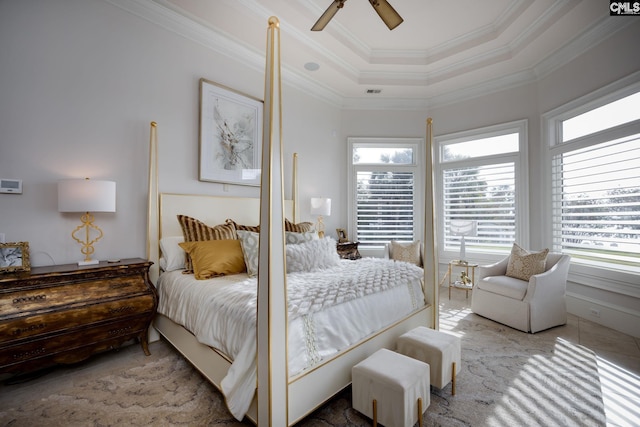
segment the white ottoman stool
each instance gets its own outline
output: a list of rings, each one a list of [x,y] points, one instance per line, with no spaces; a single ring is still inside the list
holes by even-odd
[[[381,349],[376,352],[352,368],[352,404],[354,409],[373,419],[374,426],[379,422],[388,427],[411,427],[418,421],[422,427],[422,415],[430,404],[429,367],[426,363],[405,356],[387,349]]]
[[[425,327],[418,327],[398,337],[397,345],[397,351],[402,354],[429,364],[430,368],[430,384],[441,389],[445,387],[449,382],[452,382],[452,390],[451,394],[455,396],[455,377],[461,366],[461,344],[459,338],[450,334],[438,331]]]

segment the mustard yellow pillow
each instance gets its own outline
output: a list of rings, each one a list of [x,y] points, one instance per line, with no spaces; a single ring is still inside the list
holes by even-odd
[[[521,280],[528,281],[531,276],[545,272],[546,264],[546,260],[549,249],[538,252],[531,253],[514,243],[507,266],[506,276],[513,277]]]
[[[241,273],[246,271],[246,268],[240,241],[235,239],[227,239],[223,240],[212,240],[188,242],[184,242],[179,244],[189,255],[192,262],[195,278],[199,280],[207,279],[218,276]]]

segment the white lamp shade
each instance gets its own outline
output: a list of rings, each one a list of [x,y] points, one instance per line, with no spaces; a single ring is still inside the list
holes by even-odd
[[[85,179],[77,180],[63,180],[58,182],[58,208],[59,212],[116,212],[116,183],[112,181],[105,181]]]
[[[331,212],[331,198],[311,198],[311,214],[313,215],[330,216]]]
[[[460,236],[477,236],[477,221],[469,220],[452,220],[450,224],[450,231],[451,235]]]

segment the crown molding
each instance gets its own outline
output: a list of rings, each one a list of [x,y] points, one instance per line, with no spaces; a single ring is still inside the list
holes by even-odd
[[[638,22],[633,19],[620,19],[619,17],[605,16],[588,29],[578,35],[568,43],[560,47],[554,52],[534,66],[533,69],[538,79],[542,79],[586,52],[595,46],[617,33]]]
[[[607,16],[544,59],[530,68],[442,94],[421,98],[393,98],[347,97],[309,77],[304,73],[283,64],[282,77],[284,83],[337,108],[372,110],[380,109],[395,110],[413,110],[452,104],[538,81],[587,51],[595,45],[636,22]],[[551,9],[524,33],[508,45],[477,55],[472,58],[429,72],[419,73],[389,73],[367,72],[361,73],[327,49],[314,42],[307,34],[297,30],[285,22],[281,22],[293,36],[308,43],[349,78],[364,84],[425,85],[444,81],[456,75],[461,75],[510,57],[549,25],[552,18],[565,13],[577,4],[580,0],[564,0]],[[260,73],[264,73],[264,52],[243,43],[229,34],[201,23],[196,17],[187,16],[180,11],[174,10],[165,0],[104,0],[109,3],[241,64]],[[237,0],[240,7],[252,10],[259,16],[269,14],[269,10],[261,6],[255,10],[257,3],[250,0]],[[446,47],[453,49],[480,35],[474,35],[453,41]],[[511,11],[529,7],[527,0],[513,1]],[[507,25],[514,12],[505,17],[499,25]],[[485,35],[497,30],[483,29]],[[356,40],[355,44],[364,45]]]
[[[219,54],[227,57],[257,72],[264,73],[265,62],[264,53],[240,42],[228,34],[204,25],[189,17],[175,11],[159,0],[104,0],[109,3],[150,22],[199,44]],[[312,80],[307,78],[302,74],[283,65],[282,70],[282,78],[284,82],[329,104],[337,107],[342,104],[342,96],[333,90]]]

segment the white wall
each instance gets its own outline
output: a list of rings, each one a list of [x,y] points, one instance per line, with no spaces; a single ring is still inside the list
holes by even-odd
[[[253,70],[103,1],[91,0],[54,1],[0,2],[0,178],[23,179],[23,195],[0,194],[0,233],[5,233],[7,241],[29,241],[33,265],[74,262],[81,258],[80,246],[71,239],[70,233],[79,223],[79,215],[58,213],[56,184],[59,179],[87,177],[117,181],[117,210],[116,214],[96,213],[96,223],[105,231],[105,237],[95,245],[97,259],[145,257],[149,122],[158,122],[161,191],[257,196],[258,188],[198,182],[198,80],[203,77],[259,98],[263,98],[264,70]],[[310,219],[308,203],[311,196],[324,195],[338,201],[342,187],[338,175],[325,173],[318,165],[339,169],[336,165],[344,156],[332,132],[340,127],[339,111],[298,91],[284,87],[283,136],[289,158],[294,151],[299,151],[301,219]],[[333,215],[325,220],[329,231],[341,226],[339,215]],[[286,193],[290,194],[290,180],[286,180]]]
[[[58,213],[56,183],[59,179],[87,177],[117,181],[117,214],[95,214],[106,235],[96,246],[97,259],[145,257],[149,121],[158,122],[161,191],[257,196],[255,187],[226,186],[198,181],[198,80],[203,77],[262,99],[263,70],[253,69],[101,0],[52,0],[46,1],[0,1],[0,178],[23,179],[23,195],[0,195],[0,233],[5,233],[8,241],[30,241],[33,265],[72,262],[80,259],[79,246],[70,237],[71,230],[79,223],[79,215]],[[640,25],[633,25],[535,83],[447,106],[438,106],[422,111],[341,111],[289,86],[284,88],[283,134],[287,153],[299,152],[301,219],[311,219],[308,213],[309,198],[322,195],[333,199],[333,213],[325,221],[329,234],[335,235],[334,228],[347,226],[347,136],[383,136],[425,137],[425,118],[433,116],[436,135],[523,119],[529,119],[530,211],[530,246],[537,249],[548,244],[544,237],[544,187],[540,169],[543,150],[540,134],[540,114],[640,69],[640,55],[636,54],[632,41],[640,39]],[[639,336],[640,299],[570,282],[569,309],[585,317],[594,305],[600,308],[602,317],[594,320]]]

